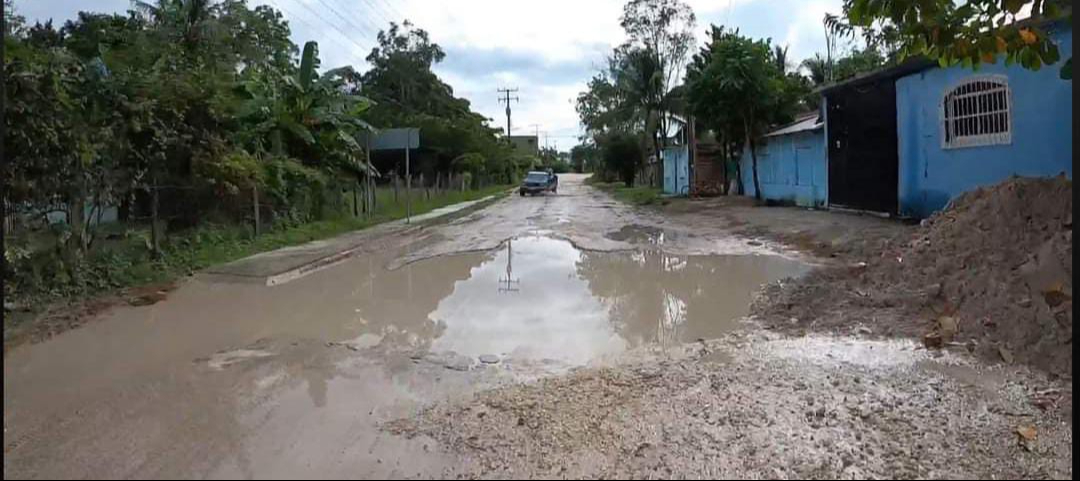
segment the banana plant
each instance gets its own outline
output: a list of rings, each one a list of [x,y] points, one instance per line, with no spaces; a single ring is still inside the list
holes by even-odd
[[[316,42],[306,42],[299,67],[294,73],[261,75],[244,83],[243,88],[248,97],[240,110],[239,117],[250,124],[256,141],[248,145],[269,145],[272,155],[299,158],[310,164],[329,169],[354,170],[360,164],[364,172],[370,172],[370,167],[364,159],[362,147],[355,136],[361,132],[371,132],[375,129],[361,117],[374,104],[366,97],[346,91],[346,81],[359,77],[351,67],[332,69],[321,75],[316,70],[318,65],[317,46]]]

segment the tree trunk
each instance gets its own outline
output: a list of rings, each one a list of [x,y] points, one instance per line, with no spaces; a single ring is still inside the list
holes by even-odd
[[[734,145],[730,145],[729,147],[735,168],[736,190],[737,188],[736,194],[740,196],[745,195],[745,186],[743,180],[741,168],[741,151],[737,151],[734,147]]]
[[[758,165],[756,157],[755,146],[753,137],[750,132],[750,126],[749,121],[745,123],[746,140],[750,151],[752,163],[752,178],[755,191],[755,199],[761,202],[762,196],[759,182],[758,171]]]

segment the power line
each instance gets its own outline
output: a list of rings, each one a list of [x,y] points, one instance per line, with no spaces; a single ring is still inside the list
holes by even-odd
[[[390,17],[394,17],[396,18],[403,19],[406,17],[391,4],[385,0],[377,0],[377,2],[386,7],[387,10],[391,12]],[[390,20],[387,19],[385,15],[383,15],[385,20],[389,23]],[[366,0],[370,3],[371,3],[371,0]]]
[[[312,9],[302,2],[295,2],[309,12],[313,14],[328,26],[340,35],[351,44],[362,51],[367,51],[368,49],[358,44],[341,31],[339,28],[316,11]],[[348,45],[342,45],[347,49],[352,49]],[[351,56],[355,58],[356,54],[352,53]],[[333,40],[337,37],[330,36]]]
[[[294,11],[287,9],[282,5],[277,4],[276,7],[292,15],[292,18],[288,18],[287,21],[296,20],[312,29],[313,31],[317,32],[321,30],[319,27],[311,23]],[[345,44],[336,37],[331,36],[330,39],[336,42],[345,49],[351,58],[358,59],[358,57],[350,52],[352,48],[348,45]]]
[[[352,20],[347,16],[341,13],[336,9],[332,6],[328,4],[323,0],[316,0],[321,4],[328,8],[332,12],[339,16],[343,21],[347,23],[353,28],[362,33],[367,37],[373,37],[372,33],[369,28],[361,27],[352,22]]]
[[[510,100],[521,102],[518,96],[511,97],[510,94],[518,91],[518,88],[499,88],[498,91],[501,94],[505,94],[505,98],[499,97],[499,103],[505,102],[507,105],[505,110],[507,118],[507,127],[506,136],[509,137],[512,131],[511,124],[511,113]]]
[[[361,3],[365,5],[370,12],[379,17],[379,21],[383,22],[385,25],[391,22],[385,14],[380,10],[369,0],[361,0]]]
[[[342,0],[338,0],[337,4],[348,14],[353,14],[352,17],[363,23],[369,27],[369,33],[372,37],[376,36],[373,32],[377,33],[380,29],[377,23],[366,16],[354,14],[352,9],[356,6],[349,6],[342,2]]]

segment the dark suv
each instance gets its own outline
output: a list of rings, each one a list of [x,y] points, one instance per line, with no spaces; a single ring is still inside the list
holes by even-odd
[[[527,194],[534,195],[543,192],[548,192],[557,193],[558,179],[557,175],[548,172],[538,171],[533,171],[528,173],[519,189],[519,195],[524,196]]]

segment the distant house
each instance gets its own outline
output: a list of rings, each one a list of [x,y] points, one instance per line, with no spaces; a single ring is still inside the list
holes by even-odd
[[[690,138],[689,122],[686,118],[672,114],[668,114],[668,127],[665,137],[664,146],[661,151],[663,162],[663,178],[662,191],[668,195],[688,195],[691,187],[691,158],[689,146]]]
[[[918,218],[928,216],[965,191],[1002,181],[1011,176],[1072,176],[1072,82],[1058,77],[1062,62],[1034,71],[1015,65],[1006,67],[1000,57],[997,64],[983,64],[978,71],[958,66],[944,69],[925,59],[916,59],[822,88],[825,120],[812,122],[807,118],[765,136],[758,151],[759,177],[764,199],[792,200],[801,205],[826,206]],[[1063,60],[1072,57],[1072,28],[1068,23],[1036,23],[1056,42]],[[742,156],[742,175],[747,195],[753,195],[749,152]]]
[[[757,152],[759,182],[763,198],[808,207],[822,207],[826,204],[827,184],[825,151],[824,124],[819,114],[815,112],[800,117],[793,123],[770,132],[758,141]],[[749,149],[745,149],[742,159],[741,172],[746,195],[755,196],[752,165]]]
[[[538,156],[539,152],[538,137],[535,135],[512,135],[508,137],[512,146],[516,152],[522,153],[533,156]]]

